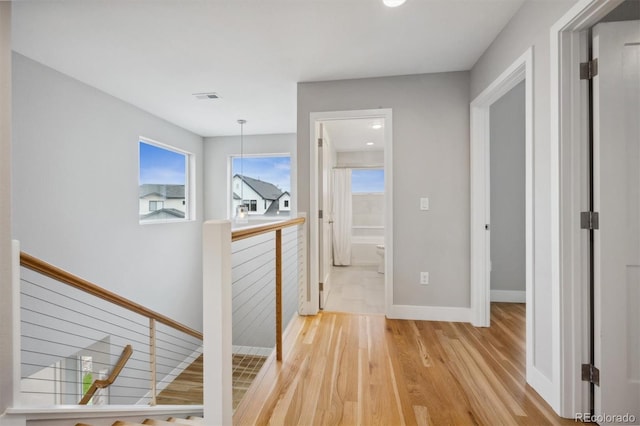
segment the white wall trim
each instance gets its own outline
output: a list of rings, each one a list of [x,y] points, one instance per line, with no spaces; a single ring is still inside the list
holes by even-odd
[[[309,128],[310,136],[310,203],[309,226],[309,264],[310,298],[307,302],[308,307],[305,312],[313,315],[319,311],[319,291],[317,283],[319,274],[318,233],[318,219],[317,215],[318,207],[318,163],[317,128],[319,122],[330,120],[341,120],[359,118],[379,118],[384,119],[385,144],[384,151],[385,186],[385,300],[385,312],[389,313],[393,300],[393,164],[392,160],[393,128],[392,109],[388,108],[375,109],[320,112],[310,112],[310,124]]]
[[[533,59],[532,48],[530,48],[517,59],[495,80],[472,101],[470,106],[471,122],[470,160],[471,192],[471,297],[472,323],[476,326],[490,326],[490,234],[485,229],[485,225],[490,223],[490,169],[489,144],[490,106],[524,79],[525,83],[525,255],[526,259],[525,274],[527,291],[532,290],[533,276],[533,143],[532,123],[533,81],[532,75]]]
[[[61,424],[63,420],[74,421],[65,424],[74,424],[80,420],[95,422],[106,419],[110,419],[110,423],[118,419],[134,421],[142,417],[161,416],[172,416],[201,415],[203,409],[202,405],[178,405],[170,406],[166,405],[150,406],[116,405],[90,405],[86,406],[58,406],[31,408],[9,408],[4,415],[0,415],[0,426],[7,426],[26,425],[28,421],[46,422],[47,421]]]
[[[471,316],[471,308],[455,307],[425,306],[407,305],[395,305],[391,304],[387,313],[387,317],[391,319],[413,320],[432,321],[461,322],[470,322]]]
[[[231,254],[231,223],[227,221],[206,221],[203,226],[203,300],[204,306],[203,331],[204,339],[203,343],[204,353],[203,395],[204,415],[211,425],[227,425],[232,423],[233,410],[232,393],[232,327]]]
[[[262,347],[254,347],[246,346],[232,345],[233,355],[249,355],[266,356],[264,357],[270,356],[274,352],[274,348]]]
[[[491,290],[490,295],[491,302],[521,303],[526,303],[526,291],[502,290]]]
[[[550,206],[552,317],[552,350],[553,386],[541,394],[562,417],[574,417],[575,413],[588,411],[588,387],[581,381],[580,364],[585,361],[585,348],[588,342],[588,332],[583,315],[586,296],[582,290],[583,257],[577,210],[581,202],[582,178],[579,164],[584,134],[581,124],[584,93],[575,79],[578,64],[583,57],[584,37],[580,32],[586,30],[620,4],[623,0],[580,0],[550,28],[550,180],[551,202]]]
[[[491,293],[490,288],[490,233],[485,230],[485,225],[490,223],[490,106],[520,82],[525,80],[525,284],[527,308],[526,313],[526,369],[533,368],[534,328],[534,276],[533,189],[533,53],[531,46],[495,80],[471,102],[471,140],[470,144],[471,166],[470,174],[471,178],[471,299],[472,324],[476,326],[489,326]]]
[[[532,368],[527,368],[526,375],[526,381],[531,387],[535,389],[538,393],[545,401],[549,402],[549,397],[555,394],[555,384],[543,373],[534,366],[530,367]],[[573,413],[571,417],[574,417],[575,413]]]
[[[526,334],[526,372],[534,368],[535,329],[534,280],[534,211],[533,170],[534,166],[533,145],[533,48],[531,46],[470,103],[471,127],[470,153],[471,227],[471,266],[471,323],[476,326],[489,326],[491,293],[490,284],[490,233],[484,228],[490,221],[490,106],[519,83],[525,80],[525,248]]]

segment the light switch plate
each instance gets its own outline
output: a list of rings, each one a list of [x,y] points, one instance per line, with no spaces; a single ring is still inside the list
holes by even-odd
[[[421,198],[420,199],[420,209],[423,210],[429,210],[429,198],[423,197]]]
[[[428,285],[429,283],[429,272],[421,272],[420,275],[420,284],[423,285]]]

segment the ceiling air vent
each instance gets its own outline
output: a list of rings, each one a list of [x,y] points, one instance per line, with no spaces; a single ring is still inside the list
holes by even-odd
[[[220,98],[218,94],[214,92],[211,92],[207,93],[196,93],[192,95],[201,100],[214,99],[218,99]]]

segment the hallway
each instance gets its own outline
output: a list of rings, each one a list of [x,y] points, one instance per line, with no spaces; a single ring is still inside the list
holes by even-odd
[[[315,425],[346,424],[424,425],[507,424],[574,424],[573,420],[561,419],[525,382],[525,307],[521,304],[493,303],[492,308],[492,327],[478,328],[462,323],[388,320],[382,315],[354,315],[325,312],[313,317],[297,317],[289,328],[284,345],[284,361],[280,366],[270,357],[234,416],[234,425],[293,424]]]

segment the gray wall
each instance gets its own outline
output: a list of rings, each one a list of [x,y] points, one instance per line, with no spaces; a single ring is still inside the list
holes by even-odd
[[[491,290],[525,291],[525,84],[521,82],[490,107],[490,155],[491,169],[490,182],[491,241]]]
[[[381,108],[391,108],[393,112],[393,137],[394,275],[393,303],[399,305],[470,307],[469,271],[469,72],[447,73],[362,79],[326,82],[302,83],[298,84],[298,210],[308,211],[310,203],[308,164],[310,160],[309,117],[310,112],[318,112]],[[419,271],[430,271],[430,286],[419,286]],[[430,197],[431,210],[419,211],[419,197]]]
[[[5,408],[11,404],[12,400],[13,381],[11,373],[13,369],[13,348],[11,344],[13,325],[12,321],[13,309],[11,294],[11,195],[10,187],[11,183],[11,46],[10,38],[11,30],[11,2],[0,2],[0,342],[3,342],[0,346],[0,412],[4,412]]]
[[[21,241],[23,250],[106,288],[197,329],[202,327],[202,300],[201,232],[202,214],[202,138],[18,54],[13,54],[13,237]],[[140,225],[138,221],[138,139],[141,135],[192,152],[196,159],[196,221],[180,223]]]
[[[551,230],[550,222],[551,214],[550,179],[551,172],[550,155],[550,116],[549,112],[550,100],[550,27],[575,4],[577,0],[529,0],[524,4],[473,67],[471,71],[471,100],[480,93],[531,46],[533,46],[533,90],[534,202],[534,273],[533,293],[535,309],[533,313],[534,331],[533,339],[535,343],[533,356],[535,368],[549,380],[553,379],[552,327]],[[542,395],[549,400],[551,394]]]
[[[240,136],[223,136],[221,137],[210,137],[204,139],[204,158],[205,206],[204,212],[205,220],[229,218],[229,206],[228,201],[230,186],[229,178],[230,174],[229,157],[240,155]],[[244,147],[244,154],[291,154],[291,206],[295,207],[296,181],[296,134],[270,134],[268,135],[245,135],[243,143]],[[250,124],[250,123],[245,124],[245,132]],[[292,218],[295,213],[292,208]]]

